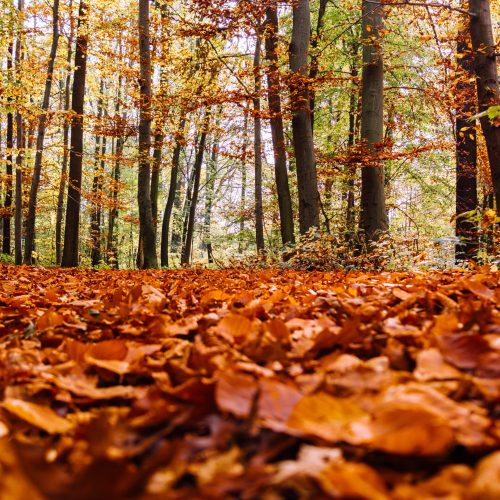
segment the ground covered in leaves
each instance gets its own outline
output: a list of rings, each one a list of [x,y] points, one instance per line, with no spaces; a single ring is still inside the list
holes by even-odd
[[[431,499],[500,499],[500,352],[499,273],[485,269],[429,273],[329,273],[270,270],[184,271],[102,271],[42,269],[0,266],[0,498],[10,500],[49,498],[94,499],[298,498]]]

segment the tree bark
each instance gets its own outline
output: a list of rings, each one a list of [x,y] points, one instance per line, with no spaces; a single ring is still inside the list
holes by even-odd
[[[209,264],[214,263],[211,235],[211,230],[212,212],[215,187],[215,183],[217,167],[218,153],[219,144],[218,143],[218,137],[216,137],[212,146],[212,151],[210,159],[207,166],[206,175],[206,193],[205,206],[204,229],[204,246],[207,252],[207,259]]]
[[[88,6],[85,0],[80,0],[78,27],[78,33],[75,52],[75,68],[73,81],[72,100],[71,145],[69,164],[69,172],[63,254],[61,263],[62,267],[77,267],[79,262],[79,231],[83,150],[83,119],[87,56],[88,35],[86,31]]]
[[[182,150],[184,139],[184,131],[186,120],[186,115],[184,111],[182,111],[180,120],[176,136],[176,141],[173,153],[169,190],[167,200],[165,207],[162,225],[161,246],[161,267],[168,267],[169,263],[168,259],[169,243],[169,232],[170,224],[175,197],[177,189],[179,168],[180,156]]]
[[[365,151],[362,169],[361,204],[360,226],[367,241],[371,242],[377,240],[388,228],[387,214],[385,205],[384,168],[378,158],[378,150],[382,147],[384,120],[383,114],[384,96],[384,87],[383,80],[384,74],[383,57],[381,47],[380,31],[383,27],[382,9],[380,0],[363,0],[362,5],[363,20],[362,25],[363,52],[361,130],[361,138]]]
[[[471,52],[467,46],[467,40],[463,35],[459,35],[459,39],[457,43],[457,62],[458,68],[457,75],[456,94],[458,101],[455,126],[456,160],[456,235],[460,240],[456,247],[456,263],[471,259],[476,261],[479,243],[479,236],[477,224],[461,214],[476,210],[478,206],[477,181],[477,157],[476,130],[469,118],[475,114],[476,107],[475,88],[470,82],[474,69],[474,64]]]
[[[254,114],[254,159],[255,195],[255,220],[256,242],[257,252],[265,252],[264,231],[263,197],[262,194],[262,134],[261,111],[261,101],[260,96],[262,88],[261,77],[261,45],[262,41],[259,33],[256,37],[253,65],[254,77],[254,96],[253,100]]]
[[[150,156],[151,142],[151,101],[152,97],[151,82],[151,62],[149,6],[149,0],[139,0],[139,44],[140,66],[140,105],[139,128],[139,157],[138,190],[137,196],[139,209],[140,229],[144,256],[142,268],[157,268],[156,243],[156,238],[153,219],[151,200],[151,160]]]
[[[268,62],[267,71],[267,86],[269,111],[271,116],[270,120],[274,157],[274,165],[280,220],[281,239],[283,244],[295,242],[294,233],[292,204],[288,179],[287,162],[280,93],[280,78],[278,70],[278,43],[277,39],[278,27],[277,2],[273,2],[272,6],[266,8],[265,37],[266,58]]]
[[[290,80],[292,119],[293,145],[295,154],[299,202],[299,226],[301,234],[305,234],[311,227],[319,227],[319,198],[315,155],[311,121],[310,98],[307,80],[308,59],[310,36],[310,9],[309,0],[300,0],[293,6],[293,17],[292,38],[290,48],[290,67],[292,74]]]
[[[64,198],[66,187],[67,170],[69,154],[69,138],[70,122],[68,118],[68,113],[70,109],[70,95],[71,73],[68,69],[65,81],[64,94],[64,108],[65,114],[63,128],[63,155],[60,179],[59,184],[58,197],[56,213],[55,241],[56,259],[56,264],[60,266],[62,257],[62,226],[64,206]],[[67,63],[69,68],[72,56],[72,47],[74,35],[74,26],[72,21],[70,27],[70,31],[68,40]],[[72,7],[72,0],[70,0],[69,8],[71,13]]]
[[[53,79],[53,74],[59,39],[59,0],[54,0],[52,11],[52,41],[47,68],[44,92],[41,112],[38,122],[35,159],[32,179],[29,197],[26,225],[24,263],[29,265],[33,263],[32,254],[35,235],[35,229],[37,198],[41,174],[45,132],[47,125],[51,91]]]
[[[155,135],[154,141],[153,162],[153,166],[151,178],[151,198],[152,214],[155,231],[156,232],[158,221],[158,204],[159,184],[162,160],[162,152],[164,136],[162,131],[160,129]]]
[[[92,200],[90,204],[91,211],[90,218],[91,263],[92,266],[98,266],[101,262],[101,213],[102,213],[100,201],[101,183],[102,174],[104,169],[104,155],[106,148],[105,137],[101,137],[97,131],[95,138],[94,161],[94,173],[92,185]],[[97,105],[97,119],[98,129],[102,125],[101,121],[104,113],[103,92],[104,94],[104,79],[101,79],[100,84],[99,95]]]
[[[245,211],[246,201],[247,179],[247,174],[246,170],[247,162],[248,134],[248,114],[245,109],[243,140],[244,141],[241,168],[241,187],[240,191],[239,218],[238,252],[241,255],[243,251],[243,243],[245,224]]]
[[[210,112],[207,107],[203,120],[202,127],[198,149],[193,169],[193,185],[191,199],[189,207],[189,212],[186,236],[181,257],[181,264],[188,265],[191,260],[191,251],[193,242],[196,211],[197,202],[198,200],[201,171],[205,149],[206,139],[208,132],[210,117]]]
[[[108,226],[107,251],[107,262],[117,269],[119,268],[118,251],[118,247],[115,229],[116,221],[118,217],[118,205],[119,185],[121,174],[121,164],[125,140],[123,134],[116,139],[116,148],[114,156],[114,163],[112,175],[113,181],[113,185],[111,193],[112,200],[112,204],[109,211]],[[118,117],[120,113],[123,78],[121,73],[118,78],[118,87],[115,108],[115,116]],[[122,117],[124,123],[126,119],[126,112],[124,112]],[[120,42],[120,55],[122,55],[121,46]]]
[[[326,11],[328,0],[320,0],[319,4],[316,28],[316,33],[311,39],[311,62],[309,74],[310,80],[314,82],[318,75],[319,65],[319,61],[317,51],[318,46],[321,38],[324,25],[324,18]],[[314,130],[315,104],[315,91],[313,87],[310,91],[310,103],[311,129]]]
[[[12,197],[12,189],[13,157],[12,153],[14,142],[14,124],[13,115],[10,111],[7,115],[6,145],[7,149],[6,162],[6,188],[4,206],[5,213],[3,217],[3,229],[2,252],[3,254],[10,255],[11,251],[11,239]],[[8,48],[7,63],[7,70],[9,78],[12,78],[13,58],[13,42],[11,41]],[[8,102],[12,101],[12,97],[8,97]]]
[[[497,67],[497,57],[498,49],[495,45],[493,34],[489,0],[469,0],[470,22],[470,29],[472,45],[474,52],[474,63],[476,79],[479,112],[483,112],[491,106],[500,106],[500,94]],[[496,204],[496,214],[500,217],[500,128],[493,125],[488,117],[484,116],[480,119],[481,125],[487,148]]]
[[[16,143],[17,149],[15,179],[15,202],[14,231],[15,263],[18,265],[22,264],[22,235],[23,229],[22,225],[23,207],[23,171],[22,173],[24,154],[25,142],[24,133],[24,125],[22,116],[18,108],[16,115]],[[16,63],[16,80],[20,82],[21,76],[21,63],[24,56],[23,52],[24,48],[24,38],[22,17],[18,31],[16,43],[15,57]],[[24,0],[18,0],[18,14],[22,16],[24,9]]]

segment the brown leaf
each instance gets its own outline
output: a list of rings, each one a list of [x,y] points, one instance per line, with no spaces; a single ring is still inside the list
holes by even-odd
[[[2,407],[14,415],[36,427],[40,428],[50,434],[62,434],[68,432],[73,428],[73,424],[66,419],[59,416],[51,409],[47,407],[21,400],[12,398],[8,398],[2,403]]]

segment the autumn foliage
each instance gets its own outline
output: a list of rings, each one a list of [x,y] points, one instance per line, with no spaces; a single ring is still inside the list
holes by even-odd
[[[485,268],[473,273],[461,270],[438,273],[330,273],[269,270],[255,271],[104,271],[43,269],[3,266],[0,284],[1,469],[0,498],[71,498],[355,498],[376,499],[455,498],[488,499],[499,498],[500,428],[496,418],[500,396],[500,298],[499,273]]]

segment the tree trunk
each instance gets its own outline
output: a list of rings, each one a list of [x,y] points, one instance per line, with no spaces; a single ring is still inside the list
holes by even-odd
[[[184,131],[186,120],[186,115],[184,111],[182,111],[180,120],[176,136],[176,141],[173,153],[169,190],[167,200],[165,207],[162,225],[161,246],[161,267],[168,267],[169,264],[168,259],[169,229],[175,197],[177,189],[179,168],[180,156],[184,140]]]
[[[48,113],[50,102],[50,97],[53,79],[53,73],[59,38],[59,0],[54,0],[52,11],[52,43],[48,61],[44,92],[42,104],[42,110],[38,122],[35,159],[28,205],[28,212],[26,222],[26,227],[24,263],[29,265],[32,264],[32,254],[35,235],[35,229],[37,198],[41,173],[44,144],[45,132],[47,125]],[[56,248],[60,247],[60,239],[58,246],[56,242]]]
[[[13,135],[14,127],[13,115],[10,111],[7,115],[6,145],[7,149],[6,162],[6,180],[5,184],[6,188],[4,204],[3,229],[2,254],[10,255],[11,251],[11,233],[12,188],[13,181],[12,177],[13,171],[13,158],[12,151],[14,143]],[[8,47],[7,66],[7,70],[9,78],[12,78],[13,56],[13,42],[11,42]],[[12,97],[8,97],[8,102],[12,101]]]
[[[139,158],[138,191],[137,195],[139,208],[140,230],[140,235],[142,239],[144,262],[142,268],[157,268],[156,241],[151,202],[151,164],[150,160],[151,138],[151,100],[152,96],[151,85],[151,57],[149,19],[149,0],[139,0],[139,44],[140,66],[140,106],[139,129]]]
[[[210,161],[208,162],[206,174],[206,196],[204,226],[204,245],[206,249],[208,262],[210,264],[214,263],[211,235],[211,228],[212,212],[217,168],[218,150],[219,146],[218,141],[218,137],[216,137],[213,146]]]
[[[245,224],[246,188],[247,190],[247,174],[246,170],[247,158],[248,136],[248,112],[245,110],[243,139],[244,141],[241,168],[241,187],[240,191],[239,218],[238,252],[240,255],[243,251],[243,243]]]
[[[290,67],[292,74],[290,80],[292,119],[293,145],[295,154],[299,202],[299,226],[301,234],[305,234],[311,227],[319,227],[319,197],[314,146],[311,122],[310,99],[307,80],[308,57],[310,37],[310,9],[309,0],[299,0],[293,7],[293,19],[292,38],[290,48]]]
[[[151,178],[151,200],[152,214],[155,231],[156,232],[158,221],[158,204],[159,184],[162,160],[162,150],[164,137],[163,133],[160,129],[155,135],[153,157],[153,166]]]
[[[265,39],[266,58],[268,62],[267,75],[268,104],[271,117],[270,122],[274,155],[275,175],[279,209],[282,244],[295,242],[294,234],[292,204],[288,180],[287,163],[280,93],[280,78],[278,70],[278,43],[277,39],[278,29],[277,3],[273,2],[272,6],[266,8]]]
[[[63,267],[77,267],[79,262],[79,231],[83,150],[83,118],[86,72],[88,36],[86,31],[88,6],[85,0],[80,0],[78,27],[78,33],[75,52],[75,68],[73,81],[72,100],[71,145],[69,164],[69,172],[63,254],[61,263]]]
[[[22,224],[23,206],[23,195],[22,172],[25,143],[24,125],[21,114],[17,111],[16,116],[16,144],[18,151],[16,158],[15,192],[15,217],[14,221],[15,249],[15,264],[20,265],[23,257],[22,250],[22,232],[23,228]]]
[[[254,114],[254,166],[255,188],[255,219],[256,241],[257,252],[265,252],[264,231],[263,197],[262,195],[262,135],[261,112],[261,98],[260,100],[261,86],[261,35],[257,34],[253,61],[254,81],[254,96],[253,100]]]
[[[311,39],[311,62],[309,74],[309,77],[312,82],[318,77],[319,63],[317,51],[322,32],[324,25],[324,18],[326,11],[328,0],[320,0],[319,4],[316,31],[315,35]],[[315,91],[314,88],[310,90],[310,103],[311,129],[314,130],[315,104]]]
[[[201,169],[203,162],[204,153],[210,118],[210,112],[207,107],[203,121],[198,150],[193,168],[193,185],[191,199],[189,206],[189,212],[186,236],[181,257],[181,264],[188,265],[191,260],[191,251],[193,243],[195,218],[196,214],[196,209],[199,192]]]
[[[470,28],[472,45],[474,52],[474,64],[476,77],[479,112],[483,112],[491,106],[500,106],[500,94],[496,60],[498,51],[494,41],[492,26],[489,0],[469,0],[470,20]],[[496,214],[500,217],[500,128],[492,124],[488,116],[483,116],[480,121],[487,148],[496,203]]]
[[[380,0],[363,0],[362,5],[363,21],[362,25],[363,51],[362,94],[361,129],[361,138],[363,145],[366,149],[364,165],[362,167],[361,206],[360,228],[364,231],[364,235],[368,242],[374,241],[383,233],[387,231],[388,225],[385,201],[384,178],[384,168],[377,157],[377,149],[382,146],[384,121],[383,113],[384,97],[384,86],[383,82],[384,72],[382,51],[380,47],[380,31],[383,27],[382,9]]]
[[[19,108],[16,114],[16,144],[17,150],[16,161],[15,184],[15,206],[14,229],[15,263],[18,265],[22,264],[22,235],[23,229],[22,225],[23,207],[23,174],[22,170],[25,144],[24,131],[24,124]],[[24,39],[23,26],[22,21],[18,29],[15,54],[16,70],[16,80],[20,83],[21,75],[21,63],[24,56],[23,52],[24,48]],[[22,17],[24,9],[24,0],[18,0],[18,14]]]
[[[90,204],[91,209],[90,220],[91,261],[91,265],[95,267],[99,265],[101,261],[101,217],[100,194],[101,179],[103,166],[103,149],[105,152],[105,138],[96,133],[95,137],[94,160],[94,173],[92,185],[92,200]],[[97,108],[97,121],[98,129],[102,126],[102,117],[104,112],[103,105],[104,79],[101,79]]]
[[[123,135],[117,138],[116,143],[115,157],[112,176],[113,180],[113,185],[111,194],[112,200],[112,204],[109,212],[108,227],[107,250],[107,262],[117,269],[119,268],[118,251],[118,245],[115,230],[115,226],[118,215],[118,205],[119,185],[121,174],[121,163],[123,154],[123,150],[125,141]],[[121,74],[118,78],[118,88],[115,107],[115,114],[117,118],[120,112],[123,78]],[[125,123],[126,118],[126,113],[124,111],[122,118]],[[121,54],[121,45],[120,43],[120,56]]]
[[[63,155],[60,179],[59,184],[58,197],[56,215],[55,239],[56,261],[57,266],[61,264],[62,252],[62,247],[61,243],[62,235],[62,227],[64,204],[64,198],[66,187],[66,182],[69,152],[68,146],[69,142],[69,130],[70,122],[68,118],[68,114],[70,107],[70,92],[71,74],[68,69],[65,81],[64,96],[64,109],[65,113],[63,129]],[[72,56],[72,48],[74,33],[73,23],[70,24],[70,32],[68,40],[67,63],[69,68]],[[72,7],[72,0],[70,0],[69,8],[71,13]]]
[[[456,263],[471,259],[476,261],[479,243],[478,225],[460,214],[476,210],[478,206],[477,181],[477,158],[476,129],[469,119],[475,114],[476,102],[474,85],[470,82],[474,66],[472,55],[467,46],[467,38],[459,34],[459,39],[457,45],[457,75],[456,94],[458,101],[456,113],[456,219],[456,235],[460,240],[456,247]]]

